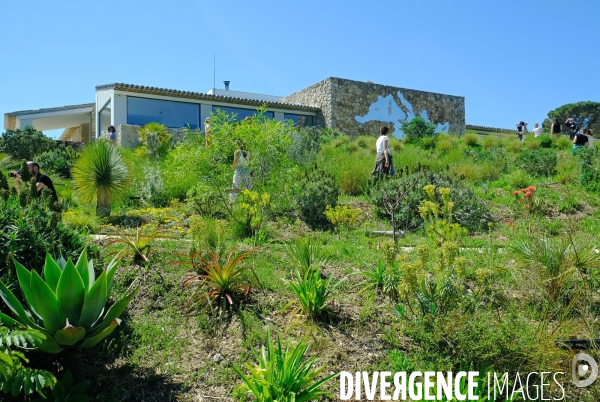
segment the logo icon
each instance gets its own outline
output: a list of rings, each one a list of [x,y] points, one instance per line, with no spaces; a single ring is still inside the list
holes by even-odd
[[[586,387],[594,383],[598,376],[598,366],[596,362],[592,357],[587,354],[583,353],[579,353],[573,357],[572,364],[572,378],[573,382],[576,386],[581,388]],[[589,373],[590,373],[587,379],[581,379]]]

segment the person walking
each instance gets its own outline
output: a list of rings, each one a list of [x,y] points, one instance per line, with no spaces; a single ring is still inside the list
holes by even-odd
[[[377,154],[374,167],[371,174],[375,176],[378,181],[380,179],[382,174],[391,175],[395,174],[395,170],[393,166],[393,161],[391,153],[389,140],[388,136],[389,128],[386,126],[382,126],[380,129],[380,135],[376,142],[376,150]]]
[[[542,129],[539,125],[538,123],[535,123],[533,131],[534,135],[535,138],[539,137],[542,133]]]

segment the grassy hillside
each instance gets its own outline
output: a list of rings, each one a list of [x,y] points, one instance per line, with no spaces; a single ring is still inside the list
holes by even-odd
[[[370,175],[375,157],[373,137],[349,137],[313,130],[272,142],[290,129],[257,119],[246,127],[224,125],[208,149],[196,137],[170,150],[161,160],[147,156],[143,150],[123,151],[132,175],[128,193],[114,203],[110,218],[95,218],[93,205],[81,203],[72,181],[54,177],[65,207],[61,220],[65,226],[90,235],[104,264],[119,250],[133,250],[128,244],[111,243],[117,228],[165,234],[170,238],[151,240],[146,262],[126,253],[116,274],[112,300],[121,297],[132,283],[138,282],[142,288],[123,315],[116,332],[93,349],[82,351],[83,377],[92,380],[87,393],[98,401],[254,400],[231,366],[256,365],[253,351],[267,344],[267,330],[292,346],[304,339],[323,370],[321,376],[342,371],[456,371],[463,369],[516,373],[561,371],[568,400],[595,401],[600,397],[598,385],[579,390],[570,381],[571,352],[554,341],[571,337],[594,339],[598,336],[598,242],[600,199],[596,190],[598,156],[594,149],[582,157],[572,156],[568,138],[527,138],[521,143],[514,138],[468,135],[458,138],[443,135],[414,145],[392,141],[396,177],[374,184]],[[190,253],[215,252],[222,267],[230,249],[251,254],[238,265],[244,270],[241,281],[251,289],[230,303],[227,297],[207,303],[206,289],[187,280],[202,273],[198,266],[188,265]],[[320,269],[320,279],[339,283],[319,313],[307,314],[291,284],[300,282],[293,254],[305,250],[307,237],[320,257],[309,269]],[[255,188],[232,204],[228,201],[234,145],[232,135],[244,138],[250,151]],[[391,230],[388,204],[399,201],[393,215],[399,229],[407,233],[395,243],[387,237],[365,237],[365,231]],[[337,200],[339,225],[332,225],[323,214],[322,200]],[[60,373],[61,357],[36,357],[31,362]],[[279,158],[269,148],[272,144],[298,153]],[[324,385],[338,399],[338,378]],[[549,390],[560,397],[560,390],[555,385]],[[340,195],[326,193],[334,185]],[[597,350],[586,351],[598,360]]]

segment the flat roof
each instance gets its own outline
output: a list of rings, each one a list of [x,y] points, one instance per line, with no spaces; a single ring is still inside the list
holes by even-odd
[[[111,84],[96,86],[96,90],[112,89],[118,91],[143,94],[175,97],[200,100],[213,101],[260,107],[262,105],[272,108],[301,111],[314,112],[318,112],[320,108],[310,106],[277,102],[266,101],[251,99],[208,94],[196,92],[184,91],[135,85],[120,83],[115,83]]]
[[[50,113],[59,112],[66,112],[75,110],[79,109],[83,109],[92,108],[96,103],[85,103],[87,104],[70,105],[48,108],[18,111],[5,113],[5,115],[14,116],[33,115]]]

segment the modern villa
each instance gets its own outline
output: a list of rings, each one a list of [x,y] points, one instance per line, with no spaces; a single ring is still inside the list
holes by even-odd
[[[387,124],[396,137],[402,138],[401,123],[420,116],[435,124],[438,132],[461,134],[465,131],[465,106],[464,97],[447,95],[337,78],[329,78],[285,97],[249,93],[229,90],[229,81],[225,81],[225,89],[212,89],[205,93],[192,92],[133,85],[120,83],[95,86],[95,102],[84,104],[12,112],[4,114],[4,129],[18,129],[29,125],[41,130],[65,129],[59,140],[87,142],[104,135],[109,125],[115,126],[117,131],[117,143],[123,146],[134,147],[140,144],[137,133],[141,126],[150,122],[156,122],[166,125],[176,135],[185,127],[204,129],[204,120],[219,109],[231,114],[235,113],[238,120],[256,113],[257,108],[264,107],[266,116],[279,121],[291,120],[298,126],[324,126],[335,127],[344,132],[377,134],[380,125]]]

